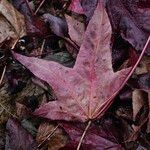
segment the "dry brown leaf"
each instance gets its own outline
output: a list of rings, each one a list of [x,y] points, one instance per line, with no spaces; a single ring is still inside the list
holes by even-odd
[[[14,41],[15,41],[19,38],[25,35],[26,33],[26,29],[23,15],[18,12],[7,0],[1,0],[0,3],[0,43],[4,42],[6,40],[11,40],[11,42],[10,46],[12,45]]]
[[[60,148],[65,146],[67,142],[67,137],[63,135],[65,134],[63,133],[62,129],[58,128],[56,128],[58,127],[48,123],[42,123],[39,128],[38,131],[36,139],[38,143],[39,147],[43,148],[42,147],[44,146],[45,147],[47,143],[48,149],[49,150],[59,150]]]
[[[144,104],[145,104],[143,95],[143,91],[137,89],[133,91],[132,95],[132,99],[133,113],[133,119],[135,120],[138,113]]]
[[[149,109],[148,121],[147,126],[147,133],[150,133],[150,91],[148,91],[148,97]]]
[[[142,60],[136,69],[135,72],[137,74],[143,74],[149,72],[150,72],[150,57],[149,56],[145,56],[145,58],[144,56]]]

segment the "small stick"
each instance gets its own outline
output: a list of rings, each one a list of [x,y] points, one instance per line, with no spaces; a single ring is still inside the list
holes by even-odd
[[[14,49],[16,45],[20,38],[18,38],[14,43],[11,48],[12,49]]]
[[[42,0],[42,1],[34,13],[35,16],[39,10],[43,4],[44,4],[45,0]]]
[[[27,0],[25,0],[26,5],[28,8],[31,14],[33,14],[33,12],[29,4],[29,1]]]
[[[127,142],[131,142],[135,135],[140,131],[142,126],[147,122],[148,118],[148,117],[144,119],[140,126],[138,126],[138,127],[134,133],[125,141],[124,140],[125,144]]]
[[[59,126],[59,123],[54,129],[46,138],[43,142],[42,140],[42,144],[41,142],[38,146],[38,148],[48,139],[53,136],[55,132]]]
[[[2,82],[6,71],[6,65],[5,65],[3,70],[2,75],[0,79],[0,86]]]
[[[77,148],[77,150],[79,150],[81,146],[81,145],[86,133],[90,126],[92,122],[91,120],[90,120],[87,125],[82,135],[78,145]]]
[[[18,119],[18,117],[10,112],[5,106],[4,107],[2,103],[0,103],[0,106],[9,114],[13,117],[17,119]]]
[[[46,40],[44,39],[42,43],[42,45],[40,51],[40,56],[41,56],[43,51]]]

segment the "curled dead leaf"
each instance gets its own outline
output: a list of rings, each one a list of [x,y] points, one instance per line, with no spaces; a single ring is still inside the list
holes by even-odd
[[[12,45],[14,41],[15,41],[19,38],[25,35],[26,33],[26,29],[23,15],[18,12],[7,0],[1,0],[0,3],[0,43],[4,42],[6,40],[11,40],[10,46]]]

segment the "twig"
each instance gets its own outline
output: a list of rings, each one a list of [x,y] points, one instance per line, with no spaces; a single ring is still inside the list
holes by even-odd
[[[44,4],[45,0],[42,0],[42,1],[34,13],[35,16],[39,10],[43,4]]]
[[[45,141],[54,135],[55,132],[59,126],[59,123],[54,129],[45,139],[45,140],[41,141],[43,142],[39,144],[38,147],[39,148],[44,142],[45,144]]]
[[[44,47],[46,40],[44,39],[42,43],[42,45],[40,51],[40,56],[41,56],[44,49]]]
[[[147,116],[143,121],[139,127],[138,125],[138,127],[134,133],[125,141],[124,140],[125,144],[127,142],[131,142],[134,137],[141,129],[143,125],[147,122],[148,118]]]
[[[16,45],[20,38],[18,38],[14,43],[11,48],[12,49],[14,49]]]
[[[2,103],[0,103],[0,106],[9,114],[13,117],[17,119],[18,119],[18,117],[10,112],[5,106],[4,107]]]
[[[82,135],[78,145],[77,148],[77,150],[79,150],[81,146],[81,145],[86,133],[90,126],[92,122],[91,120],[90,120],[87,125]]]
[[[5,65],[0,79],[0,86],[2,82],[6,71],[6,65]]]
[[[28,0],[25,0],[26,5],[28,8],[31,14],[34,14],[32,9],[31,8]]]

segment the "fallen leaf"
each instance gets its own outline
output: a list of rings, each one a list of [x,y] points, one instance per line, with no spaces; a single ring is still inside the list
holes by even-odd
[[[143,57],[142,61],[140,63],[137,67],[135,71],[135,72],[137,75],[142,74],[146,74],[144,73],[150,72],[150,58],[148,57]]]
[[[80,0],[71,0],[71,5],[70,3],[69,9],[74,12],[81,14],[84,14],[84,12],[80,2]]]
[[[130,86],[133,88],[139,89],[147,91],[150,90],[150,73],[148,72],[143,74],[137,75],[133,78],[132,77],[129,81]]]
[[[72,0],[70,5],[69,8],[70,10],[76,13],[80,14],[84,14],[87,18],[87,22],[90,20],[93,14],[95,9],[96,9],[97,3],[98,0]]]
[[[7,131],[6,135],[6,139],[5,150],[38,150],[37,145],[35,141],[31,135],[16,121],[13,119],[9,119],[6,126]]]
[[[145,103],[144,100],[145,100],[143,94],[144,93],[140,90],[137,89],[133,91],[132,95],[132,99],[133,113],[133,120],[135,120],[137,115],[142,107],[143,107]]]
[[[50,14],[44,14],[43,17],[46,23],[47,21],[50,25],[50,27],[53,33],[57,35],[57,36],[64,37],[67,35],[68,31],[67,25],[66,21],[58,17],[54,16]]]
[[[35,16],[30,7],[27,1],[28,0],[12,0],[12,3],[15,8],[24,15],[25,19],[26,26],[28,35],[30,34],[31,35],[35,35],[33,36],[38,35],[43,36],[48,34],[48,31],[46,26],[43,20],[40,18],[36,16]]]
[[[117,150],[122,150],[124,149],[118,142],[116,138],[113,133],[113,130],[109,130],[113,128],[106,128],[111,126],[108,125],[105,129],[100,126],[92,125],[87,132],[85,137],[82,143],[81,150],[98,150],[102,149]],[[66,149],[76,150],[76,146],[80,140],[80,136],[81,137],[85,127],[83,124],[71,124],[61,123],[62,126],[70,137],[71,141],[63,148],[60,150],[68,150]],[[115,132],[117,132],[116,129]]]
[[[148,19],[150,14],[150,9],[146,8],[139,8],[138,3],[137,1],[125,0],[127,1],[116,0],[112,0],[114,1],[106,1],[106,5],[107,9],[112,25],[114,31],[121,33],[122,37],[126,40],[137,50],[142,50],[150,33],[150,19]],[[147,53],[150,53],[150,52],[148,47]],[[148,4],[148,1],[147,2]]]
[[[85,16],[86,14],[87,20],[88,22],[91,18],[94,12],[94,11],[96,8],[98,1],[99,0],[79,0],[81,1],[81,5],[83,9]]]
[[[24,105],[18,102],[16,102],[16,113],[19,118],[22,118],[28,116],[29,112],[28,108]]]
[[[1,128],[0,133],[0,149],[3,150],[5,149],[5,130],[4,132]]]
[[[38,142],[39,147],[47,147],[48,150],[58,150],[66,144],[68,140],[64,133],[63,133],[62,129],[58,128],[59,127],[55,125],[55,126],[52,124],[46,123],[42,123],[39,127],[38,132],[36,137],[36,141]]]
[[[23,56],[19,54],[14,53],[15,58],[19,61],[25,66],[36,76],[45,81],[51,85],[57,97],[58,101],[52,101],[42,106],[33,113],[36,115],[54,120],[80,121],[85,122],[85,121],[100,118],[112,103],[113,99],[120,89],[124,82],[131,69],[131,68],[121,70],[117,72],[113,72],[111,58],[110,42],[111,36],[111,26],[106,12],[101,1],[98,5],[92,18],[90,21],[85,34],[84,39],[82,44],[75,64],[73,68],[68,68],[61,65],[55,62],[47,61],[36,58],[29,57]]]
[[[146,129],[147,133],[150,133],[150,90],[148,93],[148,98],[149,110],[148,120],[147,127],[147,131]]]
[[[83,36],[85,31],[85,27],[83,23],[82,23],[70,16],[66,15],[65,18],[66,16],[67,25],[68,23],[68,28],[69,32],[68,33],[71,39],[79,46],[81,46],[81,45],[83,41]]]
[[[26,31],[24,19],[23,15],[22,15],[6,0],[1,0],[0,3],[0,43],[4,42],[6,40],[11,40],[11,42],[10,46],[12,46],[17,39],[25,35],[26,35]]]
[[[114,35],[112,36],[113,40],[112,45],[113,43],[112,48],[112,62],[114,70],[117,70],[123,63],[123,62],[129,58],[129,52],[130,46],[121,36],[117,34],[118,35]]]

